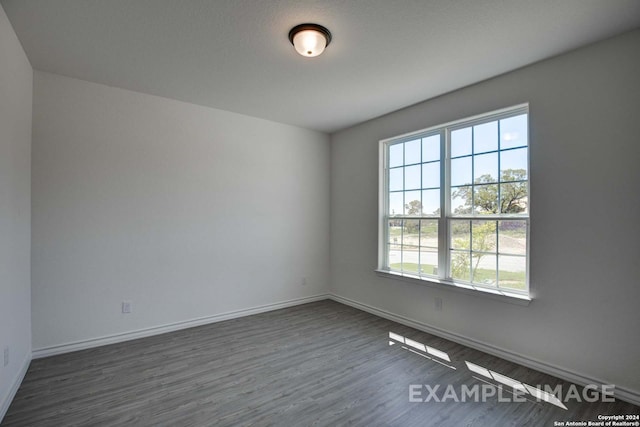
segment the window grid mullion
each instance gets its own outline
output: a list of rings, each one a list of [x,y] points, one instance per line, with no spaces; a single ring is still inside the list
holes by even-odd
[[[468,221],[469,227],[469,248],[468,252],[469,256],[469,283],[473,282],[474,275],[473,272],[473,246],[474,242],[473,237],[473,221]]]
[[[440,154],[441,168],[440,172],[441,188],[441,192],[440,196],[441,204],[439,227],[438,238],[439,236],[438,271],[438,277],[445,279],[450,278],[450,259],[449,226],[450,208],[450,150],[449,146],[450,142],[450,131],[446,127],[440,134]]]
[[[497,194],[498,200],[497,209],[499,214],[503,213],[502,212],[502,203],[501,192],[502,188],[501,183],[502,182],[501,175],[501,120],[497,120],[498,142],[498,178],[497,176],[498,183]],[[499,288],[500,284],[499,241],[499,221],[496,221],[496,287]]]
[[[472,145],[471,150],[471,201],[472,199],[471,208],[471,214],[475,214],[475,169],[475,130],[473,126],[470,126],[471,130],[471,141]],[[473,222],[472,219],[469,223],[469,233],[470,237],[469,246],[469,282],[473,283],[474,279],[473,260],[473,248],[474,244],[473,227]]]
[[[420,202],[421,209],[420,211],[421,217],[424,212],[423,195],[423,184],[424,180],[423,173],[423,169],[424,169],[422,161],[423,161],[423,138],[421,138],[420,141]],[[418,222],[418,275],[422,276],[421,242],[422,230],[422,220],[417,220]]]
[[[406,166],[404,166],[406,161],[406,144],[403,144],[403,158],[402,156],[403,162],[403,196],[402,198],[403,202],[402,207],[402,211],[403,215],[405,214],[406,200],[406,178],[405,180],[406,172]],[[404,232],[405,220],[402,218],[401,223],[400,256],[401,254],[400,263],[400,270],[404,273]]]
[[[498,130],[498,170],[497,174],[498,188],[497,194],[498,200],[497,208],[498,212],[496,213],[502,213],[501,185],[502,181],[501,176],[501,142],[500,140],[501,120],[498,120],[497,128]]]
[[[471,127],[471,141],[472,145],[471,150],[471,205],[471,214],[475,213],[475,133],[473,127]]]

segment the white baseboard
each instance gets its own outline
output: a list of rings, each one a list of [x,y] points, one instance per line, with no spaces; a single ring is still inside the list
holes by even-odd
[[[30,354],[28,354],[23,361],[21,367],[9,389],[7,394],[0,401],[0,423],[1,423],[9,408],[11,403],[17,392],[26,374],[30,364],[32,358]]]
[[[592,384],[602,385],[610,383],[535,359],[464,336],[446,331],[442,329],[362,303],[334,294],[330,294],[330,299],[392,321],[417,329],[484,352],[559,378],[581,386]],[[622,387],[616,385],[614,394],[616,398],[640,406],[640,392]]]
[[[246,316],[280,309],[312,302],[323,300],[329,298],[329,294],[321,294],[313,296],[306,297],[229,312],[178,322],[147,328],[78,341],[47,347],[40,348],[33,350],[32,357],[36,359],[81,350],[127,341],[175,331],[203,325]]]

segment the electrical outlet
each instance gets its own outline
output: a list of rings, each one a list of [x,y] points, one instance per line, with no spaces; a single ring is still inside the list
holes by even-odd
[[[122,304],[121,309],[122,307],[122,313],[124,314],[128,314],[132,312],[132,302],[130,301],[123,301]]]
[[[443,306],[443,302],[441,297],[435,297],[434,303],[435,305],[435,310],[438,311],[442,311]]]
[[[7,366],[9,364],[9,360],[10,350],[8,346],[7,345],[4,349],[3,364],[3,366]]]

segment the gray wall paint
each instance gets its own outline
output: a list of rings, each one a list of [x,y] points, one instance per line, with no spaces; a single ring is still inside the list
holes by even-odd
[[[640,341],[637,334],[640,329],[640,245],[640,119],[640,31],[635,31],[504,75],[382,117],[332,135],[331,153],[332,289],[336,294],[516,353],[640,392]],[[531,162],[531,285],[535,300],[527,307],[466,294],[378,277],[374,272],[377,260],[378,140],[523,102],[530,102]],[[443,298],[443,311],[433,311],[435,296]]]
[[[35,349],[254,307],[327,292],[329,284],[329,137],[323,133],[36,71],[34,81],[33,189],[33,341]],[[133,314],[121,315],[121,301],[133,300]],[[307,277],[307,286],[301,286],[302,277]]]
[[[30,233],[31,139],[32,101],[32,68],[3,10],[0,5],[0,420],[3,416],[2,409],[11,387],[18,379],[20,371],[31,356],[30,253],[31,237]],[[9,363],[5,368],[3,361],[3,350],[9,346]]]

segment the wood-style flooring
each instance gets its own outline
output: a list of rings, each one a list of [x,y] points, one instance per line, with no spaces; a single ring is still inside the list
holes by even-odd
[[[484,402],[457,402],[450,396],[446,402],[409,402],[409,385],[441,385],[436,395],[442,398],[448,384],[460,397],[463,385],[496,390],[499,385],[504,396],[512,397],[509,379],[530,385],[571,386],[564,381],[332,301],[327,300],[151,337],[32,361],[30,368],[3,422],[2,426],[366,426],[552,426],[556,422],[597,420],[598,415],[640,414],[640,407],[619,401],[609,403],[563,402],[567,409],[545,400],[536,401],[530,394],[525,402],[502,402],[495,396]],[[426,399],[430,392],[422,387],[421,399]]]

